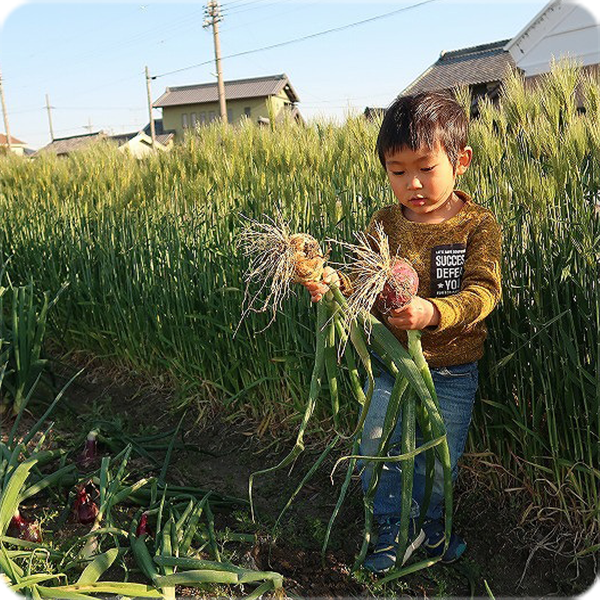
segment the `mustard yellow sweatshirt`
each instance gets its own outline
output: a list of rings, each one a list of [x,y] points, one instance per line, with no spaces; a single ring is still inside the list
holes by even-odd
[[[423,353],[430,367],[450,366],[475,361],[482,357],[487,330],[484,320],[501,298],[501,230],[492,212],[476,203],[464,192],[454,191],[465,203],[461,210],[453,217],[441,223],[432,224],[409,221],[404,217],[401,205],[392,205],[377,211],[372,218],[366,233],[373,234],[375,222],[381,222],[389,240],[390,252],[403,258],[413,265],[419,277],[418,295],[431,301],[439,310],[441,317],[438,326],[425,329],[422,334]],[[406,346],[406,331],[393,329],[393,333]]]

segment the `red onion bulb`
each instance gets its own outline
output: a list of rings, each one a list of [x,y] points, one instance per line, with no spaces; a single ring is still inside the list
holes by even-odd
[[[407,305],[417,293],[419,284],[419,279],[415,270],[406,260],[399,258],[394,258],[391,270],[391,276],[385,284],[383,289],[377,299],[376,305],[380,312],[386,314],[395,309],[401,308]]]
[[[93,523],[98,513],[98,507],[87,492],[83,486],[79,491],[74,505],[78,521],[81,523],[86,524]]]
[[[20,539],[38,543],[42,541],[41,533],[39,525],[36,521],[30,521],[24,518],[17,509],[9,524],[8,533],[14,537]]]

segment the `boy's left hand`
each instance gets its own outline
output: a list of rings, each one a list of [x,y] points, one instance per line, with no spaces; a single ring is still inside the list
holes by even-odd
[[[421,330],[427,327],[438,325],[440,316],[437,308],[428,300],[415,296],[407,305],[399,309],[393,309],[387,319],[388,324],[393,328],[404,330]]]

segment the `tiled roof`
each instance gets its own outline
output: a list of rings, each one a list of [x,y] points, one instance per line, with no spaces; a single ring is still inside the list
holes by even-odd
[[[515,63],[509,52],[505,51],[504,46],[511,40],[505,40],[447,52],[442,52],[439,59],[405,89],[400,95],[416,94],[420,92],[450,89],[460,85],[472,85],[500,81],[504,78],[509,67],[515,68]]]
[[[149,137],[151,136],[150,125],[148,124],[145,128],[140,131],[127,133],[118,134],[110,136],[110,139],[116,142],[120,146],[130,141],[140,134],[143,134]],[[174,131],[163,131],[162,126],[160,127],[156,127],[156,140],[159,144],[166,145],[174,136]],[[160,130],[163,133],[159,133]]]
[[[266,97],[277,94],[283,89],[293,103],[300,100],[285,74],[278,75],[228,81],[224,82],[226,100],[230,100],[261,97]],[[172,106],[218,102],[218,91],[217,82],[211,83],[173,87],[168,87],[165,92],[152,106],[159,108]]]
[[[371,120],[385,116],[386,109],[382,107],[370,107],[366,106],[363,112],[363,115],[366,119]]]
[[[75,150],[81,149],[93,143],[108,137],[105,132],[100,131],[94,133],[86,134],[54,139],[51,143],[38,150],[35,154],[45,153],[48,152],[59,155],[66,154]]]
[[[175,136],[174,132],[169,132],[161,134],[156,134],[156,141],[166,146],[169,142]]]
[[[175,132],[172,130],[168,130],[164,129],[163,120],[161,119],[154,119],[155,130],[156,140],[163,145],[167,145],[170,140],[174,138]],[[151,127],[149,122],[142,131],[147,135],[151,137]]]
[[[158,136],[159,135],[167,133],[174,133],[170,130],[164,130],[163,119],[154,119],[155,134]],[[141,130],[148,135],[151,135],[151,123],[149,123]]]
[[[164,145],[168,144],[170,140],[174,138],[175,134],[174,130],[168,130],[164,129],[163,120],[161,119],[154,119],[156,141]],[[142,130],[146,135],[151,136],[151,127],[149,122]]]
[[[111,134],[110,139],[116,142],[120,145],[125,143],[129,141],[139,134],[139,132],[130,132],[128,133],[123,133],[112,135]]]
[[[18,139],[11,135],[10,137],[11,143],[11,144],[20,145],[26,145],[26,143]],[[2,146],[6,146],[8,140],[6,135],[1,133],[0,134],[0,145]]]

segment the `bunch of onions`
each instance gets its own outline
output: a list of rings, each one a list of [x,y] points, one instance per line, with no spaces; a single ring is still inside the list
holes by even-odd
[[[38,521],[31,521],[23,517],[20,513],[19,509],[17,508],[9,524],[8,531],[9,535],[16,538],[32,542],[40,543],[42,539],[40,527]]]
[[[304,233],[298,233],[290,236],[288,242],[292,251],[291,262],[293,266],[293,276],[292,281],[295,283],[303,283],[316,281],[320,281],[323,273],[325,262],[325,258],[321,250],[320,245],[317,240],[308,234]]]
[[[322,381],[327,382],[330,395],[334,428],[338,428],[339,395],[338,374],[342,357],[346,360],[351,387],[361,407],[357,425],[351,435],[338,434],[303,480],[299,487],[305,483],[339,439],[354,439],[353,451],[337,461],[348,460],[348,471],[326,533],[323,551],[326,547],[333,522],[349,486],[356,461],[360,459],[374,465],[370,483],[364,495],[365,527],[362,547],[354,566],[358,568],[366,556],[373,516],[373,500],[381,470],[385,462],[400,461],[402,469],[402,503],[397,566],[401,566],[408,539],[409,518],[412,501],[412,482],[415,455],[425,452],[428,478],[421,514],[423,520],[427,510],[433,479],[435,456],[439,458],[444,475],[445,515],[445,540],[450,540],[452,516],[452,487],[449,448],[432,378],[421,348],[420,331],[408,331],[408,349],[404,348],[390,330],[373,315],[374,306],[384,314],[407,305],[417,293],[419,283],[417,273],[408,262],[390,253],[388,239],[381,225],[377,224],[372,235],[358,234],[358,244],[340,244],[351,250],[354,258],[347,266],[351,290],[347,298],[335,284],[317,305],[315,360],[304,414],[293,449],[276,466],[253,473],[249,480],[250,505],[253,518],[252,488],[254,477],[289,466],[304,449],[303,437],[320,394]],[[306,234],[290,235],[289,230],[272,222],[265,224],[253,222],[243,235],[242,246],[252,259],[245,282],[258,281],[260,285],[243,316],[252,308],[260,293],[270,285],[268,296],[260,311],[272,305],[274,318],[292,282],[321,281],[326,259],[315,239]],[[376,353],[396,380],[385,418],[385,424],[376,456],[360,456],[356,454],[374,387],[371,352]],[[402,413],[402,437],[399,455],[389,456],[391,431]],[[433,564],[437,558],[395,571],[382,582]],[[359,358],[368,376],[368,387],[363,391],[355,356]],[[418,445],[415,433],[418,420],[424,441]],[[349,342],[354,351],[346,351]]]

